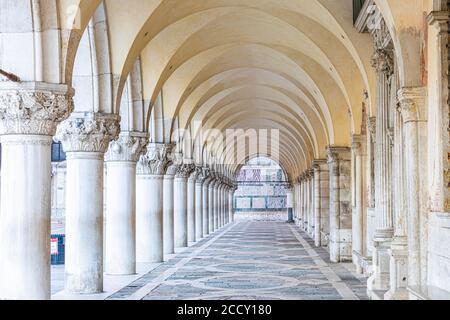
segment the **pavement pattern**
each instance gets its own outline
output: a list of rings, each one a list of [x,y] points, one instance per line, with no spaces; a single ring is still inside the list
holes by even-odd
[[[189,248],[184,250],[169,260],[124,288],[111,295],[108,299],[113,300],[280,300],[354,300],[367,299],[366,290],[366,278],[352,272],[351,264],[334,264],[330,262],[326,250],[322,248],[315,248],[311,239],[296,226],[284,222],[252,221],[242,221],[223,228]]]

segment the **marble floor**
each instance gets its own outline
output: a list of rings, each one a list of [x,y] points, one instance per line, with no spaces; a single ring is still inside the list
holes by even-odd
[[[107,297],[112,300],[240,300],[353,300],[366,299],[366,279],[354,273],[351,264],[332,264],[328,259],[328,253],[323,249],[314,248],[312,241],[294,225],[283,222],[251,221],[241,221],[226,227],[189,248],[182,251],[165,263],[158,266],[123,288]]]

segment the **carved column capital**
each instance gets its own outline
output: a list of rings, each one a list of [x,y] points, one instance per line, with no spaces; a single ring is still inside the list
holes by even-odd
[[[371,138],[371,140],[375,142],[376,140],[376,117],[369,117],[367,123],[367,128]]]
[[[190,177],[192,180],[199,184],[203,183],[203,168],[200,166],[195,166],[195,168],[193,172]]]
[[[140,157],[138,164],[137,171],[139,175],[164,175],[166,172],[168,167],[171,163],[171,157],[170,157],[173,146],[174,145],[168,144],[149,143],[146,149],[146,153]]]
[[[62,142],[65,152],[86,152],[105,153],[108,148],[110,141],[114,140],[118,137],[120,130],[120,116],[113,114],[87,113],[73,113],[69,118],[61,123],[58,128],[55,137],[55,141]]]
[[[380,49],[376,49],[371,58],[371,63],[372,67],[376,70],[377,73],[383,73],[387,75],[393,74],[394,70],[394,63],[393,54],[392,50],[387,49],[383,48],[378,48]]]
[[[175,178],[183,179],[187,179],[195,169],[195,165],[193,164],[182,164],[178,166],[177,165],[176,175],[175,173]]]
[[[145,133],[125,132],[120,134],[118,139],[110,142],[109,148],[106,154],[105,158],[107,162],[137,162],[139,159],[148,141],[148,139]]]
[[[73,110],[73,90],[65,85],[58,85],[35,82],[11,84],[12,83],[0,83],[0,135],[13,135],[18,134],[41,135],[54,136],[57,126],[62,120],[66,119]]]

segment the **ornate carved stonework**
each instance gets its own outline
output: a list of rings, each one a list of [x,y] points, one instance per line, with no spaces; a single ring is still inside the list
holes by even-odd
[[[118,140],[112,141],[106,154],[106,161],[113,162],[121,161],[124,162],[137,162],[147,142],[147,138],[143,135],[136,135],[133,133],[128,132],[126,133],[120,133]]]
[[[371,58],[371,62],[372,66],[376,71],[378,73],[385,73],[389,75],[391,75],[394,71],[394,66],[393,53],[391,50],[385,49],[376,49],[374,53]]]
[[[376,140],[376,117],[369,117],[367,123],[369,133],[371,137],[371,139],[374,143]]]
[[[29,83],[10,87],[0,86],[0,135],[13,134],[45,135],[52,136],[55,134],[58,123],[67,118],[73,110],[73,90],[68,89],[66,85],[52,85],[40,83]]]
[[[178,178],[187,179],[195,169],[195,165],[193,164],[182,164],[177,167],[176,173],[175,177]]]
[[[203,171],[201,166],[195,166],[195,170],[193,172],[190,177],[190,179],[194,180],[196,182],[201,183],[203,180]]]
[[[93,113],[73,113],[71,117],[60,124],[55,135],[55,141],[62,142],[65,152],[90,152],[105,153],[108,148],[110,141],[114,140],[118,137],[120,130],[120,116],[116,115]]]
[[[207,167],[202,167],[202,176],[201,174],[202,179],[202,183],[208,182],[211,177],[211,172],[209,168]]]
[[[174,146],[170,144],[159,144],[151,143],[147,145],[147,151],[145,155],[142,155],[138,163],[137,171],[139,175],[164,175],[166,172],[172,161],[171,156],[171,152]]]

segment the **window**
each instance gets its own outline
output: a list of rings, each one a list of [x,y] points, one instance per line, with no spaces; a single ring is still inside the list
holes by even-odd
[[[52,144],[51,155],[51,161],[54,162],[61,162],[66,160],[66,155],[64,151],[61,143],[54,143]]]
[[[361,11],[366,0],[353,0],[353,23],[355,23],[358,18],[359,15]]]

